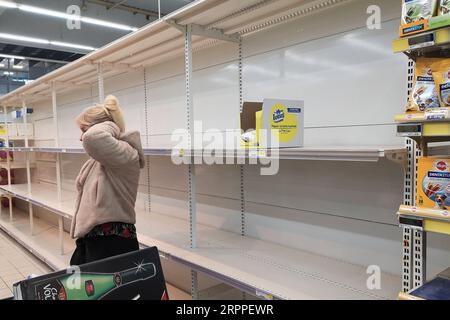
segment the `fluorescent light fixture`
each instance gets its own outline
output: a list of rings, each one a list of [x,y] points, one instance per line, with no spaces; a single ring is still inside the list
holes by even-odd
[[[63,47],[67,47],[91,51],[95,50],[96,48],[89,46],[82,45],[70,43],[61,42],[57,41],[51,41],[49,40],[30,37],[10,34],[4,33],[0,33],[0,38],[13,40],[17,40],[27,42],[37,43],[50,45]],[[26,59],[22,57],[9,56],[0,54],[0,57],[2,57],[14,59],[16,58],[21,59]]]
[[[32,6],[19,4],[17,9],[27,12],[44,15],[60,18],[67,19],[77,20],[78,16],[72,15],[62,12],[46,9]]]
[[[25,57],[12,55],[2,54],[0,54],[0,57],[3,58],[12,59],[25,60]]]
[[[14,75],[14,72],[10,72],[6,71],[2,73],[5,75]]]
[[[18,4],[14,3],[15,2],[5,1],[0,1],[0,7],[13,8],[18,8]]]
[[[13,65],[12,68],[15,69],[22,69],[25,68],[21,65]]]
[[[68,20],[81,21],[85,23],[90,24],[111,28],[127,31],[134,31],[138,30],[138,28],[108,21],[68,14],[64,12],[57,11],[28,5],[7,1],[0,0],[0,7],[12,8],[31,13],[49,16],[62,19]]]
[[[50,44],[56,46],[66,47],[80,49],[91,51],[96,50],[96,48],[88,46],[81,45],[69,43],[62,42],[56,41],[50,41]]]
[[[86,17],[81,17],[81,21],[87,23],[101,26],[118,29],[128,31],[135,31],[139,29],[134,27],[133,27],[116,23],[106,21],[92,18]]]
[[[27,42],[37,43],[44,44],[49,44],[49,41],[44,39],[37,38],[24,36],[10,34],[4,33],[0,33],[0,38],[13,40],[17,40]]]

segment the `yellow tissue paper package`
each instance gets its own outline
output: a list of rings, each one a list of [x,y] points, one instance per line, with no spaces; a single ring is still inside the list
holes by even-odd
[[[416,202],[417,206],[435,209],[445,210],[450,207],[450,157],[434,156],[432,157],[425,157],[419,158],[418,163],[417,189]]]
[[[437,90],[433,76],[432,69],[433,64],[439,61],[438,59],[424,58],[418,58],[416,62],[416,66],[414,78],[414,84],[409,98],[409,102],[406,108],[406,111],[424,111],[430,108],[436,108],[440,107]]]

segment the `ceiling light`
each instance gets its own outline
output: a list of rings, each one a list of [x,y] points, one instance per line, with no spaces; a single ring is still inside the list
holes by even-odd
[[[5,64],[1,63],[0,64],[0,68],[4,68],[5,66]]]
[[[12,68],[15,69],[22,69],[25,68],[21,65],[13,65]]]
[[[30,42],[44,44],[49,44],[49,41],[44,39],[35,38],[31,37],[23,36],[16,35],[4,33],[0,33],[0,38],[13,40],[17,40],[26,42]]]
[[[16,8],[19,6],[16,3],[8,1],[0,1],[0,7],[12,8]]]
[[[80,49],[91,51],[96,50],[96,48],[88,46],[81,45],[69,43],[62,42],[56,41],[50,41],[50,44],[56,46],[66,47]]]
[[[95,50],[96,48],[89,46],[82,45],[70,43],[61,42],[57,41],[52,41],[44,39],[35,38],[17,35],[2,33],[0,33],[0,38],[30,42],[50,45],[66,47],[75,48],[84,50],[91,51]],[[26,59],[22,57],[9,56],[0,54],[0,57],[4,57],[13,59],[15,58],[22,59]]]
[[[2,74],[7,75],[14,75],[14,72],[10,72],[6,71]]]
[[[20,5],[22,4],[18,5],[19,10],[20,10],[32,13],[45,15],[60,18],[77,20],[78,16],[52,10],[37,7],[26,5]]]
[[[103,26],[118,29],[128,31],[134,31],[138,30],[137,28],[129,26],[111,22],[106,21],[92,18],[86,17],[81,17],[81,21],[86,23]]]
[[[0,54],[0,57],[10,59],[26,60],[25,59],[25,57],[12,55],[2,54]]]
[[[112,22],[92,18],[69,14],[67,13],[38,7],[7,1],[0,0],[0,7],[12,8],[31,13],[49,16],[62,19],[80,21],[89,24],[97,25],[106,27],[128,31],[134,31],[138,30],[138,28],[130,26]]]

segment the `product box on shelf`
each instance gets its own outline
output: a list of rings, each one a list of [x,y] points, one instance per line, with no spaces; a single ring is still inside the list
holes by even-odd
[[[424,207],[441,210],[447,210],[450,206],[450,157],[433,156],[431,157],[423,157],[419,158],[418,163],[417,186],[416,205],[420,207]]]
[[[165,281],[157,247],[153,247],[98,261],[76,267],[74,266],[65,270],[26,280],[14,284],[13,291],[16,300],[139,300],[168,300],[168,296]]]
[[[400,37],[404,37],[420,33],[425,32],[429,30],[429,20],[427,19],[426,19],[418,21],[403,25],[400,26],[399,33]]]
[[[252,148],[256,147],[263,148],[271,148],[302,147],[304,138],[304,102],[300,100],[264,99],[264,102],[244,102],[242,111],[240,118],[241,129],[243,132],[241,140],[241,147],[247,147]]]

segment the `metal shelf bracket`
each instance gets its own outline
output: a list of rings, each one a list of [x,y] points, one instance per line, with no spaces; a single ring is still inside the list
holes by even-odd
[[[192,35],[213,39],[229,42],[239,43],[240,39],[240,35],[237,33],[229,35],[225,34],[222,29],[211,28],[207,28],[203,26],[195,24],[190,24],[190,26],[192,31]],[[167,21],[167,23],[177,29],[181,32],[184,33],[186,29],[186,25],[181,25],[176,22],[172,20]]]

